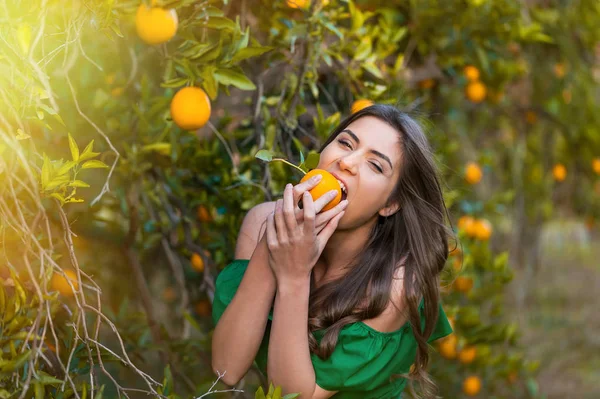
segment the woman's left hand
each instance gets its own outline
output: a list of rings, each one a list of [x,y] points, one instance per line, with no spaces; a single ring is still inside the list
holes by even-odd
[[[296,282],[308,279],[313,268],[320,256],[327,242],[335,230],[345,211],[342,211],[330,219],[326,226],[317,234],[315,223],[316,215],[314,202],[309,192],[305,192],[303,198],[303,222],[298,224],[295,213],[293,194],[293,186],[289,183],[284,190],[283,200],[277,200],[274,213],[268,216],[266,233],[269,252],[269,263],[275,275],[278,285],[290,282]]]

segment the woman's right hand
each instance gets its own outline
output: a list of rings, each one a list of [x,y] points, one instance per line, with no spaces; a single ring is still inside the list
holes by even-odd
[[[334,207],[324,212],[320,212],[337,194],[336,190],[332,190],[318,198],[314,203],[316,215],[315,223],[316,233],[318,234],[326,225],[329,221],[343,210],[344,210],[347,203],[347,200],[342,201]],[[317,177],[321,177],[318,175],[314,177],[296,185],[293,188],[293,195],[295,207],[295,213],[296,219],[299,224],[303,222],[304,218],[304,210],[298,206],[300,200],[305,191],[309,191],[318,185],[320,181]]]

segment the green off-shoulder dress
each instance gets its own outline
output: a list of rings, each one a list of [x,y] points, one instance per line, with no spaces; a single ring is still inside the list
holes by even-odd
[[[328,359],[323,360],[314,354],[311,354],[317,384],[325,390],[340,391],[331,398],[340,399],[398,399],[403,391],[407,381],[403,378],[397,378],[390,382],[391,374],[408,373],[416,356],[417,346],[408,321],[401,329],[391,332],[380,332],[361,322],[345,325],[339,335],[335,350]],[[230,263],[218,275],[213,306],[212,316],[215,326],[236,292],[250,260],[238,259]],[[266,330],[255,360],[256,365],[266,376],[269,337],[273,312],[272,308],[268,318]],[[428,342],[444,337],[452,333],[452,328],[440,303],[438,320],[434,331]],[[424,302],[422,300],[419,307],[423,329],[425,324],[423,309]],[[318,330],[313,333],[319,343],[322,338],[324,330]]]

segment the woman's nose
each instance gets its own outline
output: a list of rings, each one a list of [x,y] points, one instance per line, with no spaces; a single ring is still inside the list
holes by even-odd
[[[340,157],[339,162],[340,169],[343,170],[349,171],[351,173],[356,173],[357,165],[357,158],[352,155],[345,155],[347,156]]]

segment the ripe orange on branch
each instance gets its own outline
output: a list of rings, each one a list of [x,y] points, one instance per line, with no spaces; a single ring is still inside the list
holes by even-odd
[[[469,100],[474,103],[480,103],[485,99],[487,92],[486,86],[482,83],[478,81],[473,81],[468,84],[465,90],[466,95]]]
[[[553,176],[556,181],[561,182],[565,180],[567,175],[567,171],[566,167],[562,164],[558,163],[553,168]]]
[[[188,130],[192,130],[199,129],[207,123],[211,114],[211,105],[209,97],[201,88],[195,87],[186,87],[181,89],[176,93],[171,102],[170,109],[172,119],[181,129]]]
[[[64,270],[66,277],[58,273],[54,273],[50,282],[51,286],[51,290],[56,291],[65,296],[74,296],[74,291],[69,284],[69,280],[70,281],[76,292],[79,288],[76,272],[69,270]]]
[[[471,65],[467,65],[463,70],[463,72],[466,78],[470,81],[475,81],[479,80],[480,74],[479,70],[475,67]]]
[[[466,395],[470,396],[474,396],[478,394],[480,391],[482,386],[482,382],[480,378],[476,376],[469,376],[464,380],[463,385],[463,391]]]
[[[374,104],[373,101],[366,99],[360,99],[353,102],[353,103],[351,107],[351,113],[353,114],[361,110]]]
[[[468,183],[472,185],[478,183],[481,179],[483,175],[483,173],[480,167],[477,163],[473,162],[470,162],[466,165],[465,170],[465,178]]]
[[[152,6],[150,7],[143,3],[137,9],[135,20],[136,30],[139,37],[145,42],[152,45],[156,44],[160,44],[168,41],[176,35],[178,24],[177,12],[173,9],[166,9],[159,7],[154,7],[156,1],[152,1]]]
[[[332,190],[336,190],[337,194],[335,198],[328,203],[322,210],[324,212],[336,206],[341,201],[342,195],[341,187],[336,178],[332,174],[325,170],[321,169],[313,169],[303,176],[300,182],[303,182],[318,174],[322,174],[322,179],[314,188],[309,191],[314,202],[323,195]]]

